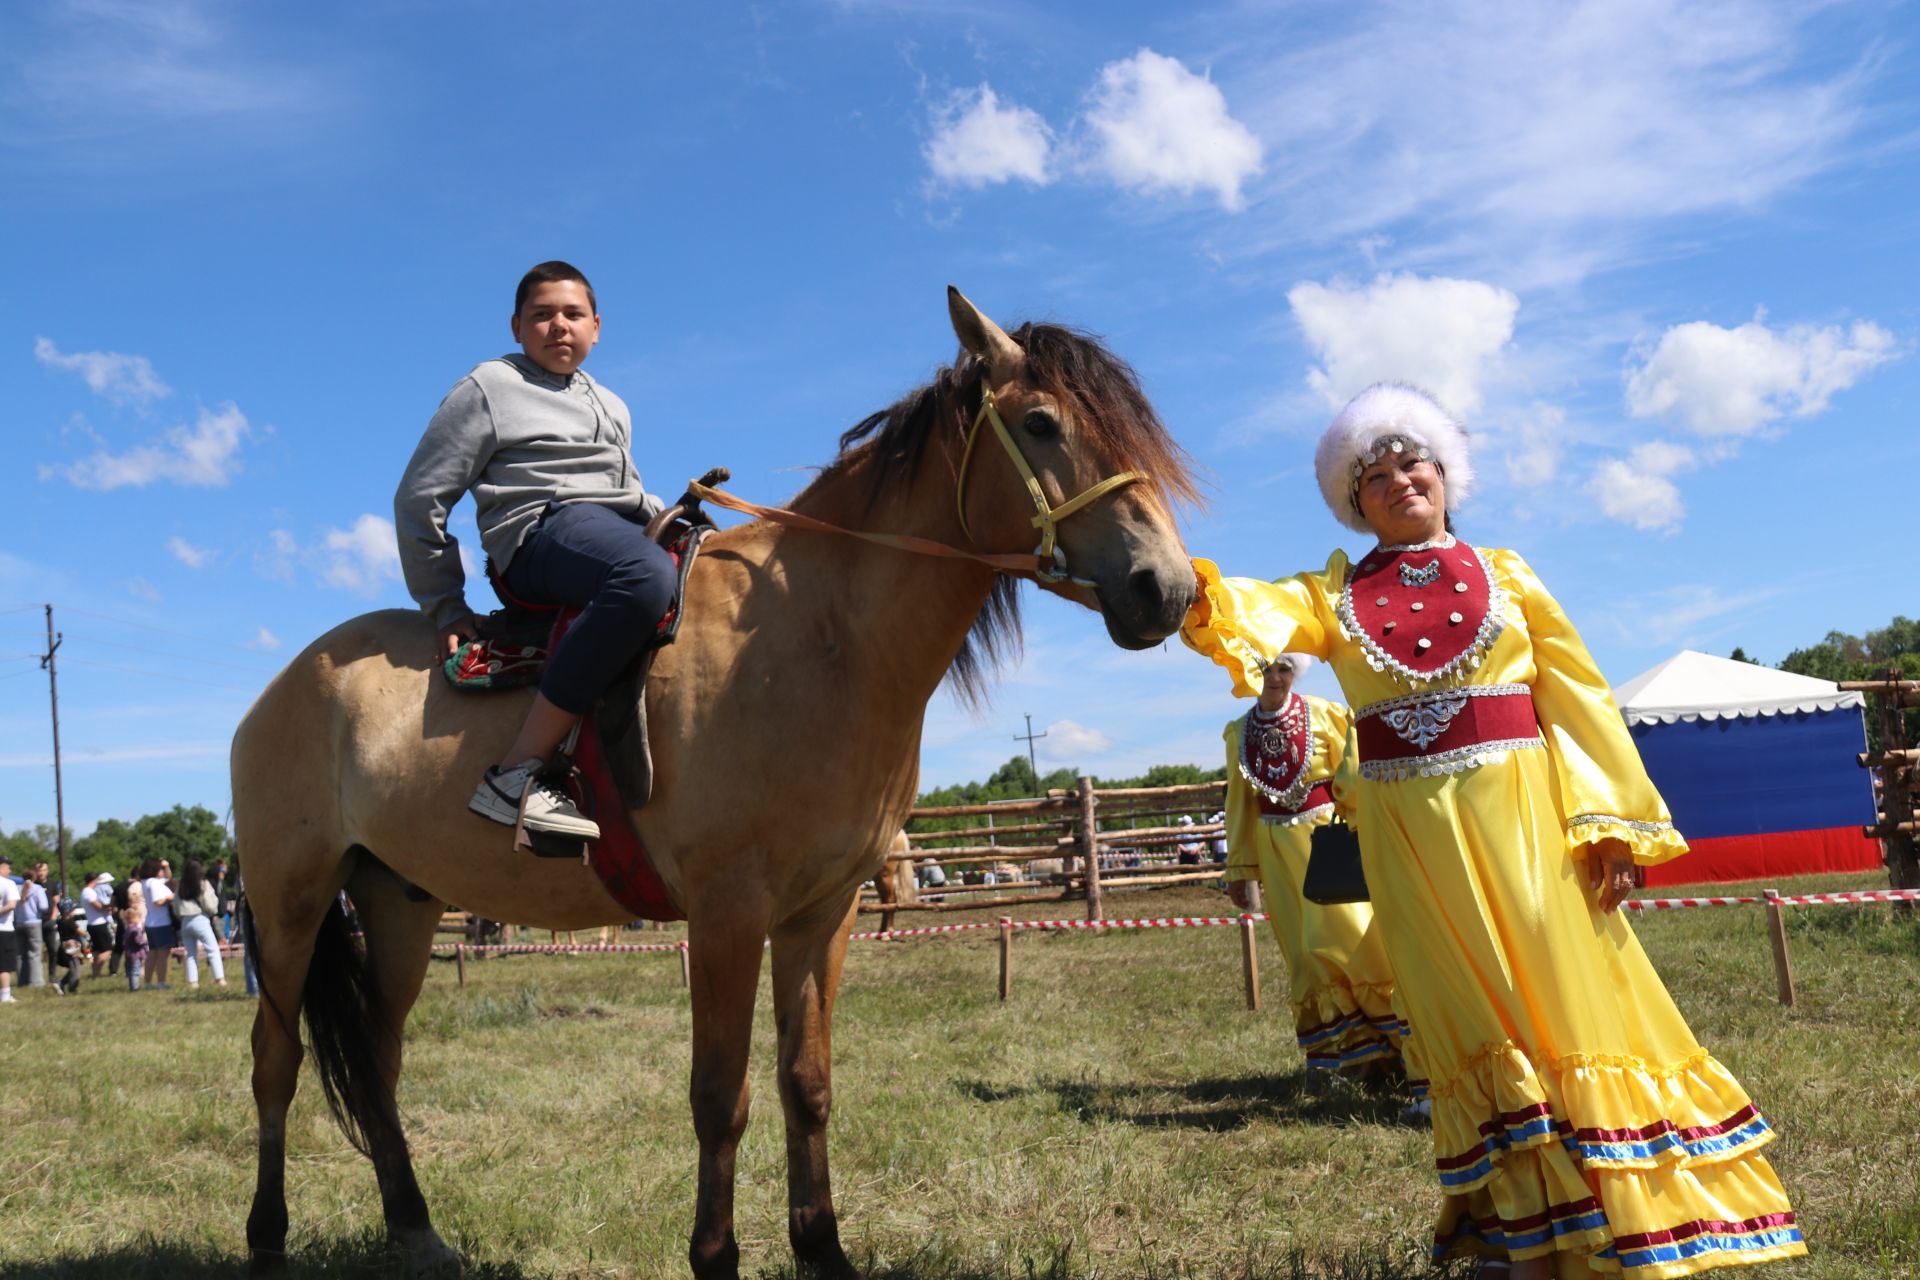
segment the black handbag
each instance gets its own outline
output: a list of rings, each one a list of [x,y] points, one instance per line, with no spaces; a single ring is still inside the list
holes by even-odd
[[[1310,854],[1302,889],[1304,898],[1321,905],[1335,905],[1370,901],[1358,837],[1346,823],[1337,820],[1315,829],[1311,837]]]

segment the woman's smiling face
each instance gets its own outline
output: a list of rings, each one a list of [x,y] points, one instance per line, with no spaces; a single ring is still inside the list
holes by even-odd
[[[1417,543],[1439,537],[1445,530],[1445,478],[1435,463],[1420,457],[1412,448],[1397,452],[1388,452],[1365,468],[1357,483],[1357,499],[1360,511],[1381,544]]]

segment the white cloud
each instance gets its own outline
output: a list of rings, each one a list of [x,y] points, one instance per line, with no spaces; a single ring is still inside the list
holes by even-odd
[[[273,651],[282,647],[282,641],[264,626],[260,626],[255,637],[246,647],[268,651]]]
[[[212,560],[215,554],[214,550],[209,548],[196,548],[178,535],[168,538],[166,545],[168,551],[184,564],[193,569],[201,568]]]
[[[124,487],[143,487],[160,480],[191,487],[221,487],[240,470],[239,446],[252,432],[247,419],[230,401],[214,412],[201,408],[194,426],[183,425],[168,430],[161,439],[116,455],[103,449],[71,465],[42,468],[40,476],[61,475],[80,488],[108,491]]]
[[[1627,603],[1627,607],[1612,612],[1613,625],[1623,638],[1638,646],[1696,646],[1729,631],[1758,605],[1780,596],[1782,589],[1777,587],[1725,596],[1710,583],[1691,583],[1664,589]]]
[[[1087,166],[1125,189],[1144,191],[1213,192],[1227,210],[1244,208],[1243,183],[1261,171],[1262,145],[1254,133],[1229,113],[1223,93],[1205,76],[1193,73],[1177,60],[1144,48],[1132,57],[1103,67],[1083,119],[1095,146]]]
[[[127,581],[125,585],[129,594],[137,598],[150,603],[159,603],[162,598],[161,593],[147,580],[143,577],[136,577]]]
[[[1566,444],[1566,415],[1564,410],[1554,405],[1536,403],[1528,414],[1518,421],[1504,454],[1509,479],[1517,485],[1529,488],[1543,487],[1557,479]]]
[[[1635,447],[1626,459],[1602,459],[1588,487],[1605,516],[1643,530],[1673,531],[1686,514],[1683,498],[1670,477],[1698,466],[1698,459],[1690,448],[1664,441],[1651,441]]]
[[[1758,0],[1578,0],[1556,5],[1367,5],[1320,11],[1345,27],[1329,38],[1303,38],[1300,22],[1246,24],[1234,47],[1236,110],[1283,160],[1256,187],[1278,245],[1339,243],[1386,230],[1404,247],[1401,264],[1417,262],[1423,245],[1448,244],[1448,262],[1502,263],[1503,279],[1570,279],[1645,253],[1648,232],[1667,219],[1708,212],[1750,210],[1857,155],[1857,135],[1875,122],[1864,105],[1877,73],[1874,36],[1846,33],[1849,9]]]
[[[1383,273],[1368,285],[1300,283],[1287,296],[1305,339],[1321,362],[1307,374],[1308,384],[1336,407],[1370,384],[1384,380],[1408,381],[1429,391],[1453,412],[1468,416],[1483,403],[1482,387],[1511,338],[1520,301],[1509,291],[1480,281]]]
[[[297,540],[287,529],[276,528],[269,531],[267,548],[254,552],[256,570],[269,579],[290,583],[295,576],[296,561],[299,551]]]
[[[1017,179],[1042,186],[1051,181],[1052,132],[1039,114],[1028,108],[1010,104],[1003,106],[994,91],[984,82],[974,91],[956,93],[934,111],[935,133],[922,152],[936,180],[966,187],[979,187]]]
[[[1084,764],[1084,757],[1097,756],[1111,749],[1114,744],[1110,737],[1099,730],[1081,725],[1071,720],[1061,720],[1048,725],[1045,730],[1046,737],[1035,743],[1039,755],[1056,764]]]
[[[377,592],[383,582],[401,578],[396,534],[391,521],[369,513],[363,514],[346,530],[331,528],[325,531],[320,549],[320,574],[324,584],[371,596]]]
[[[1626,403],[1634,417],[1665,417],[1702,436],[1744,436],[1785,415],[1808,417],[1826,409],[1831,398],[1899,354],[1893,335],[1875,323],[1860,320],[1849,327],[1796,325],[1782,330],[1769,328],[1761,311],[1752,322],[1730,329],[1701,321],[1669,327],[1654,348],[1636,353],[1640,365],[1628,372]]]
[[[37,336],[34,346],[35,359],[48,367],[78,374],[93,392],[116,404],[140,406],[171,394],[171,389],[159,378],[148,357],[101,351],[62,353],[53,340]]]
[[[340,96],[317,62],[272,57],[238,39],[219,7],[196,0],[69,0],[50,8],[45,37],[23,60],[11,92],[27,140],[72,151],[76,142],[120,141],[151,156],[160,144],[176,141],[165,128],[188,121],[200,129],[224,125],[229,136],[245,131],[262,140],[275,137],[284,146],[288,128],[333,106]]]

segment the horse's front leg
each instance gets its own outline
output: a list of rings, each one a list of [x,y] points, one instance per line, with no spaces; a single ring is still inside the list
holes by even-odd
[[[842,1249],[832,1196],[826,1130],[831,1106],[831,1019],[855,904],[850,898],[844,910],[779,927],[772,936],[773,983],[779,1050],[778,1081],[786,1125],[790,1240],[800,1271],[835,1277],[857,1275]]]
[[[697,907],[689,912],[689,959],[692,994],[693,1045],[690,1098],[699,1150],[696,1211],[688,1258],[697,1280],[736,1280],[740,1255],[734,1230],[734,1190],[737,1147],[749,1116],[748,1055],[760,965],[767,933],[767,915],[723,902],[704,912]]]

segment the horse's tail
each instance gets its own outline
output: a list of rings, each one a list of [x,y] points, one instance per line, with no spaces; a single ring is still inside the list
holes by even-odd
[[[371,1158],[371,1135],[377,1131],[393,1132],[396,1121],[381,1075],[374,1037],[390,1033],[361,946],[351,930],[345,909],[337,903],[327,912],[316,938],[306,977],[302,1001],[313,1060],[330,1110],[351,1144]]]

